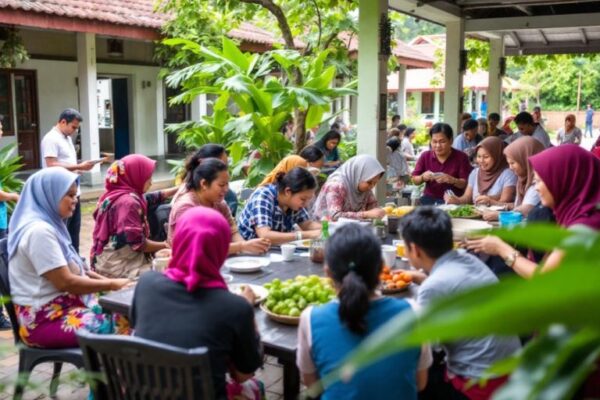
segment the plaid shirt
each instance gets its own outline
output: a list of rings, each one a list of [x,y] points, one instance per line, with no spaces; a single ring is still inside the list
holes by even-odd
[[[288,212],[284,214],[278,203],[277,196],[277,190],[275,185],[268,185],[259,188],[254,192],[241,213],[238,224],[239,232],[246,241],[258,237],[254,228],[261,227],[270,227],[272,231],[283,232],[292,232],[294,224],[300,224],[310,219],[307,211],[303,208],[297,211],[288,210]]]

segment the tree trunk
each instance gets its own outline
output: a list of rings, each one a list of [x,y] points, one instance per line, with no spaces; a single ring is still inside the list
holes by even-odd
[[[307,112],[299,110],[294,111],[294,118],[295,122],[294,129],[295,136],[294,151],[297,155],[306,145],[307,137],[306,127],[305,129],[305,123]]]

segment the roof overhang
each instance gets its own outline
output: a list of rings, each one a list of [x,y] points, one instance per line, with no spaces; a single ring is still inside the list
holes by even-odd
[[[4,8],[0,10],[0,24],[5,24],[18,26],[74,32],[94,33],[99,35],[129,39],[142,40],[157,40],[161,38],[160,32],[154,29],[141,27],[121,25],[106,22],[51,15]]]

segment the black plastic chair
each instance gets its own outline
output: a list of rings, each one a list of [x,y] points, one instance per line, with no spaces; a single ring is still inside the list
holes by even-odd
[[[78,348],[56,349],[44,349],[29,347],[20,340],[19,331],[19,324],[13,304],[10,300],[10,288],[8,272],[8,263],[7,239],[0,240],[0,295],[8,299],[5,304],[12,326],[15,345],[19,351],[19,364],[18,368],[19,376],[15,388],[14,399],[21,399],[30,374],[38,364],[49,362],[54,362],[54,367],[50,387],[50,396],[55,398],[59,382],[59,378],[63,363],[67,363],[72,364],[78,368],[83,368],[83,359],[81,350]]]
[[[96,400],[161,400],[214,399],[213,384],[207,347],[184,349],[136,337],[117,335],[99,335],[79,330],[78,337],[84,359],[86,371],[93,380],[92,391]]]

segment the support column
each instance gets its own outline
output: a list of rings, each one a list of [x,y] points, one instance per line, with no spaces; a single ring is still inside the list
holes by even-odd
[[[191,104],[191,119],[194,121],[200,121],[202,117],[207,116],[207,94],[201,94],[194,99]]]
[[[502,80],[500,64],[502,56],[504,58],[504,39],[502,35],[499,39],[490,39],[489,78],[487,96],[487,106],[488,114],[495,112],[502,115]]]
[[[95,35],[92,33],[77,33],[76,41],[77,47],[78,77],[79,111],[82,115],[83,121],[81,125],[81,154],[83,160],[98,159],[100,155],[98,119],[97,110],[97,71],[95,41]],[[90,186],[102,183],[103,179],[100,170],[99,164],[96,164],[93,169],[84,173],[82,177],[82,183]]]
[[[401,115],[401,120],[406,119],[406,72],[407,66],[401,63],[398,68],[398,82],[397,105],[397,114]]]
[[[463,110],[463,77],[464,71],[460,71],[460,66],[461,52],[464,48],[464,20],[461,19],[457,21],[446,22],[446,48],[445,73],[444,119],[446,123],[450,124],[456,135],[460,131],[459,127],[460,115]]]
[[[382,165],[386,165],[385,146],[387,123],[387,66],[388,56],[381,54],[379,25],[381,18],[387,14],[388,6],[387,0],[359,0],[359,7],[358,97],[358,131],[357,140],[358,154],[370,154],[377,157]],[[376,191],[377,198],[382,204],[385,200],[385,183],[383,179],[377,186]]]
[[[342,116],[343,120],[346,125],[350,125],[352,124],[351,119],[351,96],[348,95],[343,97],[343,109]]]
[[[434,122],[436,122],[440,121],[440,92],[441,91],[437,90],[434,93]]]
[[[167,144],[168,142],[166,134],[164,130],[165,122],[165,117],[164,113],[165,109],[165,96],[163,80],[157,78],[154,83],[156,100],[156,122],[157,152],[157,156],[160,158],[164,158],[166,154],[167,150]]]

